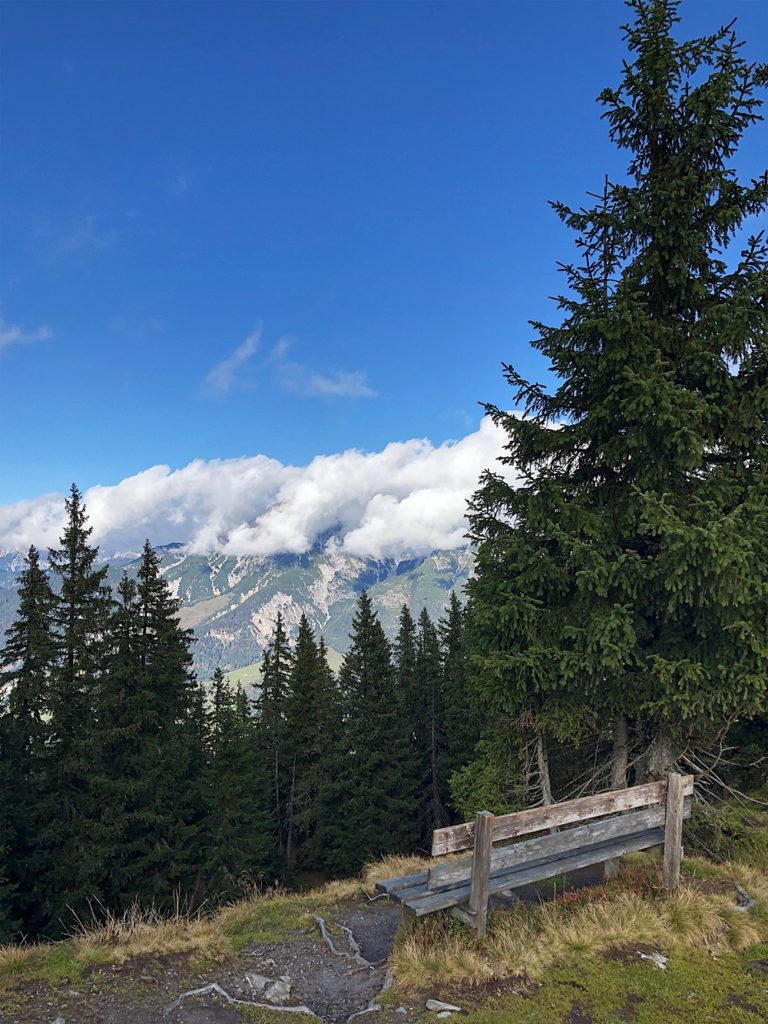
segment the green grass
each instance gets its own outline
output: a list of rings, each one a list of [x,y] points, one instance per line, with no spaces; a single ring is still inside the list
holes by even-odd
[[[748,1024],[768,1019],[768,978],[747,973],[745,957],[734,954],[720,954],[715,957],[703,950],[680,950],[674,954],[666,971],[636,957],[623,961],[606,960],[602,957],[581,958],[570,965],[549,971],[535,992],[491,998],[482,1008],[470,1012],[466,1024],[562,1024],[573,1020],[595,1024],[617,1024],[624,1019],[640,1024]]]

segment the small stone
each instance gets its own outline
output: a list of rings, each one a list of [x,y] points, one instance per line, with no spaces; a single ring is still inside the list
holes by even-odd
[[[658,968],[665,971],[669,962],[669,958],[658,952],[653,952],[648,954],[638,951],[640,958],[651,962]]]
[[[403,1006],[401,1006],[396,1008],[395,1012],[399,1014],[407,1014],[407,1009]]]
[[[440,1018],[447,1018],[451,1016],[452,1015],[452,1011],[445,1010],[437,1013],[437,1017]]]
[[[139,980],[143,982],[148,983],[158,984],[158,979],[152,975],[146,974],[139,975]]]
[[[284,1005],[290,998],[292,987],[289,976],[282,976],[280,979],[272,983],[264,992],[265,998],[270,1002],[276,1005]]]
[[[457,1006],[448,1003],[433,999],[426,1000],[426,1008],[429,1010],[438,1012],[438,1014],[446,1011],[450,1013],[453,1012],[462,1012],[461,1008]]]
[[[267,976],[256,973],[247,973],[244,978],[254,992],[263,993],[269,985],[274,984],[274,979]]]
[[[79,998],[82,994],[78,991],[73,989],[70,989],[67,994],[70,998]]]
[[[764,961],[750,961],[746,964],[748,972],[755,973],[764,974],[768,975],[768,962]]]
[[[53,1024],[66,1024],[65,1019],[59,1016],[54,1020]]]

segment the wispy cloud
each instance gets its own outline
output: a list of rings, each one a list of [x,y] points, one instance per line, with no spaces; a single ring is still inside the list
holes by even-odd
[[[189,175],[185,173],[179,173],[171,182],[169,186],[170,191],[175,194],[180,195],[188,191],[191,185],[191,179]]]
[[[355,398],[375,398],[379,393],[372,387],[364,370],[349,371],[336,369],[318,370],[297,361],[287,361],[286,357],[293,341],[288,337],[283,335],[259,362],[259,369],[273,381],[276,387],[302,397]],[[223,395],[238,387],[245,386],[238,371],[260,348],[262,332],[260,328],[251,335],[229,356],[213,368],[206,376],[203,387],[208,394]]]
[[[204,383],[205,389],[209,392],[221,395],[228,393],[236,382],[237,371],[259,350],[261,339],[261,328],[259,328],[248,336],[243,343],[239,346],[225,359],[216,365],[207,375]]]
[[[281,379],[284,387],[300,395],[309,397],[326,396],[369,398],[377,397],[377,392],[368,384],[366,371],[343,371],[333,370],[323,373],[314,371],[307,367],[296,363],[287,363],[282,366]]]
[[[44,326],[28,331],[15,324],[10,324],[0,318],[0,350],[15,344],[28,344],[49,339],[53,337],[53,333],[49,327]]]
[[[57,248],[62,252],[73,252],[102,249],[107,248],[114,240],[117,233],[113,230],[107,230],[99,228],[96,217],[91,214],[82,218],[74,224],[71,230],[58,239]]]

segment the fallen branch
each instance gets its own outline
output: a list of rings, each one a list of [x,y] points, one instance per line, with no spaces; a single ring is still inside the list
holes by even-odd
[[[305,1006],[282,1006],[236,998],[228,994],[218,983],[211,983],[200,988],[182,993],[173,1003],[163,1009],[163,1015],[167,1016],[181,1005],[185,999],[212,994],[218,995],[228,1003],[283,1012],[301,1013],[317,1019],[317,1015],[312,1010]]]

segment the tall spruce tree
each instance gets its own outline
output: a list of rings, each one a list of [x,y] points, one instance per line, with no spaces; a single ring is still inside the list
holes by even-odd
[[[211,898],[216,899],[242,891],[244,885],[269,872],[273,863],[271,823],[268,818],[268,778],[257,731],[243,689],[229,685],[218,667],[214,672],[208,717],[206,764],[203,780],[205,814],[203,846],[207,887]]]
[[[100,899],[103,871],[104,831],[98,793],[97,721],[95,711],[105,663],[107,630],[111,609],[111,593],[106,583],[107,565],[97,565],[98,548],[88,543],[93,529],[87,525],[87,516],[80,492],[74,483],[65,504],[67,521],[58,548],[49,550],[49,561],[57,586],[52,618],[55,636],[55,660],[51,671],[47,693],[48,714],[46,755],[41,775],[40,813],[43,824],[37,838],[41,861],[41,873],[36,890],[50,935],[57,932],[61,922],[72,920],[72,912],[87,916],[93,900]]]
[[[479,737],[479,719],[469,684],[466,612],[454,590],[443,616],[437,624],[440,646],[443,699],[443,739],[444,747],[442,771],[447,779],[472,760]]]
[[[197,688],[191,669],[191,635],[178,622],[178,604],[161,574],[158,559],[150,544],[146,541],[135,580],[123,574],[107,633],[110,650],[98,696],[97,748],[100,767],[95,785],[101,799],[105,868],[102,890],[110,908],[120,911],[136,901],[145,906],[170,907],[178,896],[192,900],[201,876],[202,782],[201,736],[196,721]]]
[[[3,735],[0,747],[0,770],[3,774],[3,833],[7,864],[6,874],[9,888],[14,890],[13,916],[25,934],[36,934],[42,924],[34,880],[40,877],[42,869],[38,842],[41,825],[41,788],[48,732],[46,719],[49,683],[55,660],[55,644],[52,621],[54,601],[47,574],[40,564],[39,553],[33,546],[29,550],[18,580],[18,610],[14,621],[6,632],[6,643],[0,654],[0,688],[8,694],[3,723]]]
[[[344,713],[348,774],[340,783],[338,795],[339,825],[336,847],[337,856],[336,869],[350,873],[358,870],[368,860],[389,852],[406,852],[414,848],[418,838],[418,795],[408,770],[413,755],[409,725],[398,693],[390,645],[367,593],[363,593],[358,602],[348,649],[339,674],[339,684]]]
[[[198,689],[192,666],[191,646],[194,638],[191,630],[183,628],[179,621],[179,603],[162,575],[156,553],[147,540],[137,574],[137,665],[151,721],[146,722],[142,750],[143,767],[137,768],[148,782],[139,809],[144,824],[138,822],[132,838],[131,889],[142,890],[157,904],[166,905],[180,892],[192,899],[199,881],[201,856],[200,740],[195,714]]]
[[[279,855],[284,858],[286,852],[288,825],[287,805],[290,798],[290,758],[289,739],[286,727],[287,706],[293,655],[283,621],[282,614],[278,612],[274,629],[263,655],[261,684],[260,693],[256,705],[259,722],[259,731],[270,777],[270,815],[273,825],[275,845]]]
[[[335,716],[336,693],[334,680],[328,666],[326,649],[322,641],[319,646],[306,616],[302,614],[294,649],[294,655],[289,678],[286,706],[287,764],[287,833],[286,860],[289,868],[318,866],[323,852],[317,848],[316,833],[323,813],[322,800],[330,769],[329,744],[332,740]]]
[[[13,763],[9,753],[9,717],[6,711],[0,710],[0,944],[11,943],[20,929],[20,922],[16,915],[15,888],[10,880],[10,875],[14,870],[16,862],[15,852],[16,842],[12,819],[12,810],[14,806]]]
[[[629,715],[648,747],[648,771],[656,776],[671,768],[681,750],[727,720],[765,707],[768,666],[768,443],[767,249],[762,234],[740,241],[750,219],[764,212],[768,198],[768,174],[742,184],[731,166],[741,135],[759,119],[756,89],[766,83],[766,71],[745,61],[732,26],[691,42],[676,40],[677,0],[631,0],[634,22],[624,28],[629,53],[620,86],[600,94],[611,140],[628,155],[627,181],[606,183],[594,206],[585,209],[553,204],[560,218],[575,232],[581,259],[563,267],[570,291],[558,300],[564,317],[557,327],[536,323],[534,346],[548,359],[558,382],[553,390],[526,381],[509,365],[504,372],[526,414],[515,416],[489,405],[487,411],[507,435],[504,459],[523,477],[517,489],[497,473],[487,472],[474,499],[470,523],[479,548],[475,579],[471,582],[476,686],[492,716],[528,715],[551,731],[577,729],[595,709],[599,726]]]
[[[419,744],[423,753],[423,772],[422,776],[423,812],[421,844],[429,850],[432,830],[448,825],[449,818],[446,805],[449,794],[448,781],[445,771],[445,699],[438,633],[427,611],[423,607],[418,622],[416,673],[423,709]]]

